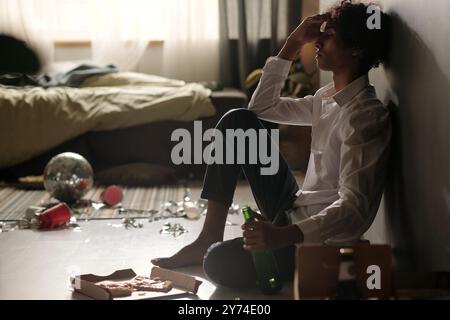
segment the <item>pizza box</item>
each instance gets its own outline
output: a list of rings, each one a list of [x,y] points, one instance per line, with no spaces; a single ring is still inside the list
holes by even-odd
[[[153,267],[149,278],[159,278],[164,281],[172,281],[173,289],[166,293],[160,292],[137,291],[133,292],[131,296],[123,297],[113,297],[111,293],[106,289],[98,286],[98,283],[105,281],[117,281],[117,282],[130,280],[138,275],[131,269],[118,270],[107,276],[101,276],[90,274],[79,275],[72,278],[71,281],[74,292],[80,293],[97,300],[135,300],[158,299],[175,298],[181,296],[192,295],[196,295],[199,287],[202,282],[198,280],[194,277],[183,273],[157,267]]]

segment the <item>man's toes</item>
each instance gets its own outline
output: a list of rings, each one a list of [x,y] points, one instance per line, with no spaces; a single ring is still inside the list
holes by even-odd
[[[164,263],[164,261],[167,259],[161,258],[154,258],[156,259],[152,259],[151,262],[154,265],[161,267],[163,267]]]

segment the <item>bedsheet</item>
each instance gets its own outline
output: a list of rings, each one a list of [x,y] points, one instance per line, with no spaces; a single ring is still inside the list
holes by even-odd
[[[0,86],[0,168],[10,167],[30,159],[88,131],[102,131],[130,127],[165,120],[189,121],[215,115],[215,109],[210,99],[211,91],[199,84],[180,81],[136,73],[116,73],[89,78],[80,88],[58,87],[45,89],[37,87],[16,88]]]

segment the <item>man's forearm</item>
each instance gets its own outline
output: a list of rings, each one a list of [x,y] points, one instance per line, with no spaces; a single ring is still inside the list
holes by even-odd
[[[287,40],[284,45],[282,49],[280,51],[278,55],[278,57],[286,60],[291,60],[291,61],[295,60],[296,57],[300,50],[303,45],[303,43]]]
[[[304,236],[300,228],[296,225],[290,225],[281,228],[281,235],[280,239],[282,243],[281,242],[280,247],[283,247],[292,245],[301,244],[304,240]]]

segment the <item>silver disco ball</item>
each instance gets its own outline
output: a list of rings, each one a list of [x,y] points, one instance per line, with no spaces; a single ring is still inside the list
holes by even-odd
[[[52,196],[60,201],[72,204],[80,200],[93,185],[93,169],[87,160],[79,154],[73,153],[62,153],[51,159],[45,168],[44,173],[44,187]]]

